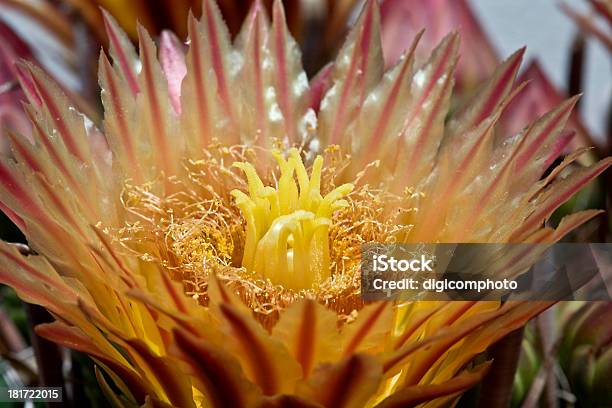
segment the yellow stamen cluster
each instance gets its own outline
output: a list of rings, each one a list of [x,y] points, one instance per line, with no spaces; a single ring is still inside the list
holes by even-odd
[[[313,161],[310,178],[297,149],[291,149],[286,160],[279,151],[273,153],[280,169],[280,175],[276,188],[265,186],[252,165],[245,162],[235,163],[234,166],[244,171],[247,181],[248,195],[238,189],[231,192],[246,221],[246,236],[242,264],[246,269],[268,279],[272,282],[294,290],[307,289],[319,284],[330,276],[329,230],[333,213],[340,208],[346,207],[348,203],[343,198],[353,190],[353,184],[343,184],[331,191],[323,197],[321,193],[321,176],[323,159],[320,155]]]
[[[334,201],[336,210],[327,209],[324,215],[331,218],[327,236],[321,237],[329,243],[328,265],[317,281],[305,288],[288,287],[243,265],[248,226],[247,216],[242,216],[231,191],[240,190],[250,195],[251,188],[243,171],[230,168],[232,163],[252,163],[261,181],[268,192],[286,190],[288,185],[293,185],[293,209],[317,215],[327,193],[336,190],[350,161],[335,145],[325,149],[323,156],[305,170],[297,151],[284,156],[272,151],[237,145],[229,147],[210,147],[203,159],[183,163],[185,174],[181,179],[161,177],[143,185],[134,185],[127,180],[121,199],[128,215],[124,226],[110,232],[129,252],[148,262],[155,262],[166,270],[173,279],[182,282],[185,293],[206,306],[208,299],[208,283],[210,274],[214,274],[251,309],[259,322],[269,330],[277,321],[281,311],[303,297],[314,299],[337,313],[340,321],[350,319],[353,312],[363,306],[360,296],[360,247],[366,242],[390,242],[403,241],[411,226],[398,224],[398,218],[414,212],[415,200],[410,191],[400,196],[363,183],[362,174],[350,181],[357,187],[344,197],[341,193]],[[320,203],[300,204],[300,196],[310,190],[311,180],[314,188],[319,184],[315,201]],[[285,254],[294,257],[293,237],[288,237]],[[288,176],[282,179],[284,166],[294,166],[293,173],[285,171]],[[265,222],[269,226],[261,234],[261,239],[274,222],[274,218]],[[262,207],[270,213],[273,207],[269,202]],[[299,174],[306,175],[300,188]],[[281,216],[279,195],[277,214]],[[319,256],[314,250],[309,256]],[[316,263],[308,259],[307,265]],[[342,206],[345,199],[349,206]]]

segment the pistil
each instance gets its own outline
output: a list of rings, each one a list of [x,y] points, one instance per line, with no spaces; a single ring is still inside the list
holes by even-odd
[[[297,149],[291,149],[286,159],[279,151],[273,152],[281,172],[276,187],[265,186],[252,164],[244,162],[234,163],[235,167],[239,168],[246,174],[248,194],[236,189],[231,192],[246,221],[246,238],[242,263],[243,267],[274,283],[295,290],[312,288],[330,276],[329,231],[333,212],[349,204],[343,198],[353,190],[353,184],[344,184],[332,190],[324,196],[321,195],[321,175],[323,164],[323,157],[317,156],[313,163],[310,177]]]

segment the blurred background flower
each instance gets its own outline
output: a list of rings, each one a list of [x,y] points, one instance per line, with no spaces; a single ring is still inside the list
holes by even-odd
[[[96,61],[99,46],[108,47],[100,5],[113,14],[132,39],[136,40],[136,18],[153,33],[161,34],[165,28],[174,31],[184,40],[186,32],[186,16],[189,9],[200,15],[200,1],[58,1],[0,0],[0,115],[2,131],[10,129],[27,136],[30,125],[21,108],[24,92],[17,86],[15,61],[22,58],[35,61],[56,78],[78,107],[96,121],[99,117],[100,106],[97,101]],[[421,28],[426,29],[417,58],[423,59],[447,31],[458,29],[463,37],[454,104],[464,101],[500,61],[499,42],[489,35],[490,22],[479,20],[482,2],[470,2],[463,0],[381,0],[381,11],[384,54],[387,66],[391,66]],[[596,316],[609,316],[609,307],[582,307],[572,313],[574,317],[557,324],[559,344],[554,348],[537,333],[545,328],[532,329],[523,341],[525,352],[518,370],[522,389],[529,393],[540,368],[555,365],[567,375],[567,384],[561,382],[560,390],[587,398],[601,385],[610,361],[608,343],[586,329],[603,320]],[[525,90],[516,97],[500,127],[507,134],[518,132],[520,126],[554,107],[569,94],[576,94],[591,86],[586,74],[584,35],[610,47],[609,4],[602,0],[594,0],[562,6],[562,10],[575,21],[580,30],[571,48],[567,49],[567,81],[552,80],[543,63],[533,60],[519,75],[519,80],[531,80]],[[320,71],[336,53],[349,27],[355,20],[362,2],[354,0],[338,1],[297,0],[284,2],[289,28],[301,46],[306,71],[311,79],[320,72],[317,82],[324,90],[329,84],[329,69]],[[578,131],[572,142],[574,147],[593,145],[597,147],[584,161],[589,164],[610,154],[610,116],[590,117],[587,125],[578,114],[573,114],[568,127]],[[19,307],[10,291],[5,291],[2,306],[13,319],[3,319],[2,334],[8,345],[8,360],[25,361],[35,368],[33,352],[12,358],[27,347],[27,323],[13,324],[14,319],[19,322]],[[591,186],[562,207],[553,218],[557,221],[566,214],[589,207],[610,208],[610,171],[604,174],[607,180]],[[248,9],[244,1],[227,0],[218,2],[232,35],[236,35]],[[611,227],[609,218],[601,217],[574,235],[572,240],[599,240],[609,242]],[[1,228],[2,238],[12,241],[24,240],[18,232],[6,222]],[[20,368],[21,377],[34,382],[35,370]],[[3,154],[11,154],[6,149],[6,138],[1,137],[0,148]],[[593,126],[594,121],[607,121],[607,126]],[[563,355],[554,354],[553,364],[548,356],[560,349]],[[610,90],[609,82],[600,85]],[[264,1],[268,10],[272,2]]]

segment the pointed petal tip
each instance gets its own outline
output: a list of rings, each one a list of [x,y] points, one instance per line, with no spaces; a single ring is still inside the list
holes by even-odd
[[[39,107],[41,106],[43,102],[37,89],[37,86],[33,74],[34,64],[27,60],[20,60],[15,63],[16,70],[17,74],[17,78],[21,87],[25,92],[28,97],[28,100],[36,106]]]
[[[188,11],[187,16],[187,23],[188,23],[192,20],[196,20],[197,22],[197,18],[195,16],[194,12],[192,8],[191,7]]]
[[[168,90],[172,105],[176,114],[181,115],[181,103],[180,99],[181,93],[181,85],[183,80],[187,73],[187,69],[185,59],[185,50],[183,44],[175,34],[167,30],[163,30],[161,34],[159,48],[159,59],[168,84]]]
[[[102,9],[103,20],[106,32],[109,42],[109,50],[115,64],[118,64],[120,71],[127,81],[133,95],[137,94],[139,90],[136,74],[132,66],[132,59],[136,58],[132,44],[127,35],[121,28],[114,17],[106,10]]]
[[[35,64],[28,60],[24,59],[19,59],[15,63],[14,62],[18,77],[19,80],[23,79],[27,79],[27,78],[32,76],[33,74],[33,70],[35,66]]]
[[[275,0],[273,6],[272,15],[273,13],[273,24],[275,25],[279,23],[280,22],[284,25],[286,25],[286,18],[284,6],[281,0]]]
[[[462,40],[461,39],[461,35],[459,30],[456,29],[451,31],[443,38],[442,42],[449,41],[449,42],[452,41],[453,42]]]
[[[422,28],[415,34],[409,47],[402,52],[402,58],[400,58],[400,60],[406,56],[407,55],[411,54],[417,47],[426,31],[426,29]]]
[[[461,38],[460,33],[456,30],[447,34],[436,46],[431,54],[429,61],[435,61],[441,57],[445,61],[444,66],[450,66],[451,70],[454,70],[459,58],[459,53]]]
[[[113,15],[105,8],[101,6],[99,6],[100,11],[102,15],[103,23],[108,36],[110,37],[110,33],[116,31],[117,31],[118,25],[117,21]]]
[[[140,43],[141,43],[143,38],[147,37],[151,38],[150,37],[148,30],[139,22],[141,21],[137,21],[137,24],[136,24],[139,42]]]
[[[518,69],[522,63],[527,48],[528,47],[524,46],[515,51],[507,58],[505,62],[510,62],[511,66],[516,66],[516,69]]]
[[[399,58],[392,64],[386,64],[387,70],[392,70],[399,65],[408,64],[414,61],[414,55],[417,48],[426,30],[425,27],[415,34],[409,47],[403,49]],[[384,54],[384,48],[383,51]]]
[[[584,93],[579,93],[577,94],[572,96],[564,100],[560,105],[566,107],[567,110],[570,111],[574,110],[575,107],[578,102],[582,97]]]
[[[334,63],[330,62],[322,68],[320,70],[313,78],[310,82],[310,107],[317,112],[319,111],[321,102],[327,91],[330,87],[332,83],[332,77],[334,69]]]
[[[366,0],[365,8],[366,8],[370,11],[378,11],[379,9],[379,5],[377,0]]]
[[[377,0],[366,0],[361,9],[359,13],[359,18],[358,16],[357,23],[354,27],[357,27],[364,24],[364,22],[369,21],[374,19],[376,21],[376,25],[380,23],[380,11]]]
[[[247,18],[247,20],[252,21],[253,21],[260,16],[262,12],[265,12],[265,8],[263,5],[261,0],[256,0],[251,3],[251,4]]]
[[[181,44],[182,44],[180,40],[176,35],[175,33],[170,30],[165,29],[161,31],[160,38],[160,44],[162,44],[176,50],[180,50]]]
[[[104,7],[100,5],[98,8],[102,14],[103,20],[106,26],[107,21],[111,16],[107,9]]]
[[[458,51],[460,47],[461,40],[461,36],[459,30],[455,30],[450,32],[444,37],[440,41],[434,49],[434,54],[437,50],[441,50],[449,48],[452,50],[452,54],[456,57],[458,57]]]
[[[603,159],[600,162],[603,168],[602,172],[612,165],[612,157],[607,157]]]
[[[23,60],[19,60],[15,62],[15,67],[17,74],[17,78],[20,82],[25,79],[29,73],[29,70],[27,65],[27,61]]]
[[[585,92],[581,92],[571,96],[570,99],[575,100],[574,105],[583,97],[584,93]]]
[[[158,59],[157,57],[158,47],[146,27],[142,25],[138,20],[137,23],[137,29],[138,43],[138,47],[140,51],[140,58],[144,65],[146,59],[145,53],[150,49],[152,53],[150,57],[157,61]]]
[[[105,48],[101,48],[99,53],[98,56],[98,63],[99,65],[104,62],[107,62],[110,67],[110,61],[106,52],[104,49]]]

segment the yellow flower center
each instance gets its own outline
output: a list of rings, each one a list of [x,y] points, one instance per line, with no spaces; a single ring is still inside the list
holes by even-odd
[[[411,225],[398,224],[398,217],[414,212],[415,203],[412,194],[396,195],[365,183],[359,176],[342,186],[343,172],[350,164],[350,159],[336,147],[329,147],[309,165],[304,165],[297,149],[289,150],[287,154],[240,145],[226,146],[217,145],[209,148],[202,159],[184,162],[182,178],[163,176],[142,185],[135,185],[127,180],[120,198],[128,215],[124,226],[110,232],[121,245],[144,261],[158,263],[176,280],[183,284],[185,293],[204,305],[208,304],[208,284],[212,273],[245,302],[264,327],[271,329],[279,318],[279,312],[303,297],[314,299],[337,313],[340,320],[351,320],[354,311],[364,306],[360,295],[360,250],[362,244],[370,242],[404,242]]]
[[[264,184],[251,164],[242,161],[233,165],[245,172],[248,188],[248,195],[238,189],[231,192],[246,221],[246,238],[242,262],[243,267],[275,283],[294,290],[308,289],[319,284],[330,276],[329,231],[333,212],[349,204],[343,198],[353,190],[353,184],[343,184],[322,197],[321,193],[321,174],[324,158],[317,156],[313,164],[310,177],[297,149],[292,148],[286,159],[277,150],[273,154],[279,164],[280,174],[276,188]]]

